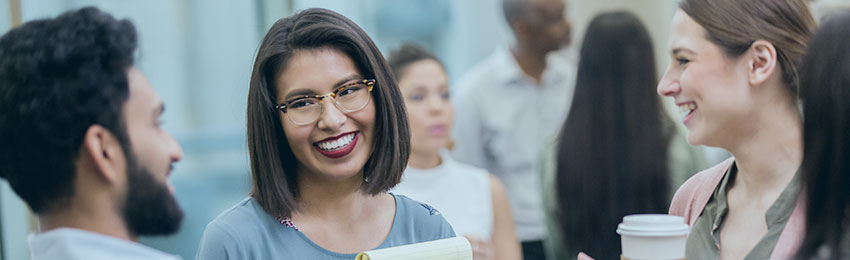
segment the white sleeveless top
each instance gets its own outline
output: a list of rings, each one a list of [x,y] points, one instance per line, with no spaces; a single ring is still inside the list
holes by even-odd
[[[419,169],[408,166],[403,175],[402,180],[392,191],[396,193],[405,195],[413,199],[430,205],[441,212],[444,217],[451,225],[458,236],[467,235],[477,237],[489,242],[493,229],[493,205],[491,196],[489,175],[486,170],[455,161],[444,152],[440,152],[442,163],[437,167],[429,169]]]

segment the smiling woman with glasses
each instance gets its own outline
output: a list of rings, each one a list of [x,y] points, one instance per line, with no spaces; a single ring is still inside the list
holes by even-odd
[[[247,108],[247,135],[253,185],[251,195],[220,215],[206,227],[196,259],[354,259],[355,254],[362,251],[428,241],[455,236],[453,230],[440,213],[429,206],[386,191],[399,183],[410,153],[410,137],[402,95],[382,55],[366,33],[350,20],[337,13],[323,9],[309,9],[277,21],[267,33],[258,51],[251,80]]]

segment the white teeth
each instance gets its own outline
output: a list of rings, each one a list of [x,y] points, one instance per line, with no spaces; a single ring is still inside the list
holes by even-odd
[[[332,141],[321,142],[316,145],[318,145],[320,149],[324,150],[329,151],[337,150],[350,144],[352,141],[354,137],[355,133],[352,133]]]
[[[696,104],[694,103],[685,103],[687,104],[682,104],[677,107],[679,107],[679,111],[682,115],[683,117],[686,116],[696,109]]]

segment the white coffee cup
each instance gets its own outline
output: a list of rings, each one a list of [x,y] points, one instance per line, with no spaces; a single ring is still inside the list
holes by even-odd
[[[617,233],[621,235],[622,255],[623,259],[648,260],[673,259],[685,259],[685,248],[686,240],[689,229],[683,217],[658,214],[637,214],[625,216],[622,223],[618,225]]]

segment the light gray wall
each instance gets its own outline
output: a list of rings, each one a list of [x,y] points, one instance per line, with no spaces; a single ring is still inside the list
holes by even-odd
[[[9,0],[0,0],[0,33],[4,33],[7,31],[11,28],[11,12],[9,2]]]
[[[29,232],[28,208],[17,196],[5,180],[0,181],[0,209],[0,216],[2,228],[3,243],[0,247],[2,247],[6,259],[29,259],[28,247],[26,241],[26,237]]]
[[[821,22],[830,15],[850,9],[850,0],[818,0],[816,1],[812,1],[810,6],[813,14],[820,24]]]
[[[25,204],[17,196],[5,180],[0,180],[0,226],[2,226],[1,239],[3,243],[0,243],[0,252],[3,252],[0,258],[5,259],[29,259],[29,254],[27,250],[26,236],[29,232],[28,210]],[[0,30],[3,34],[11,29],[12,21],[9,0],[0,0]]]

